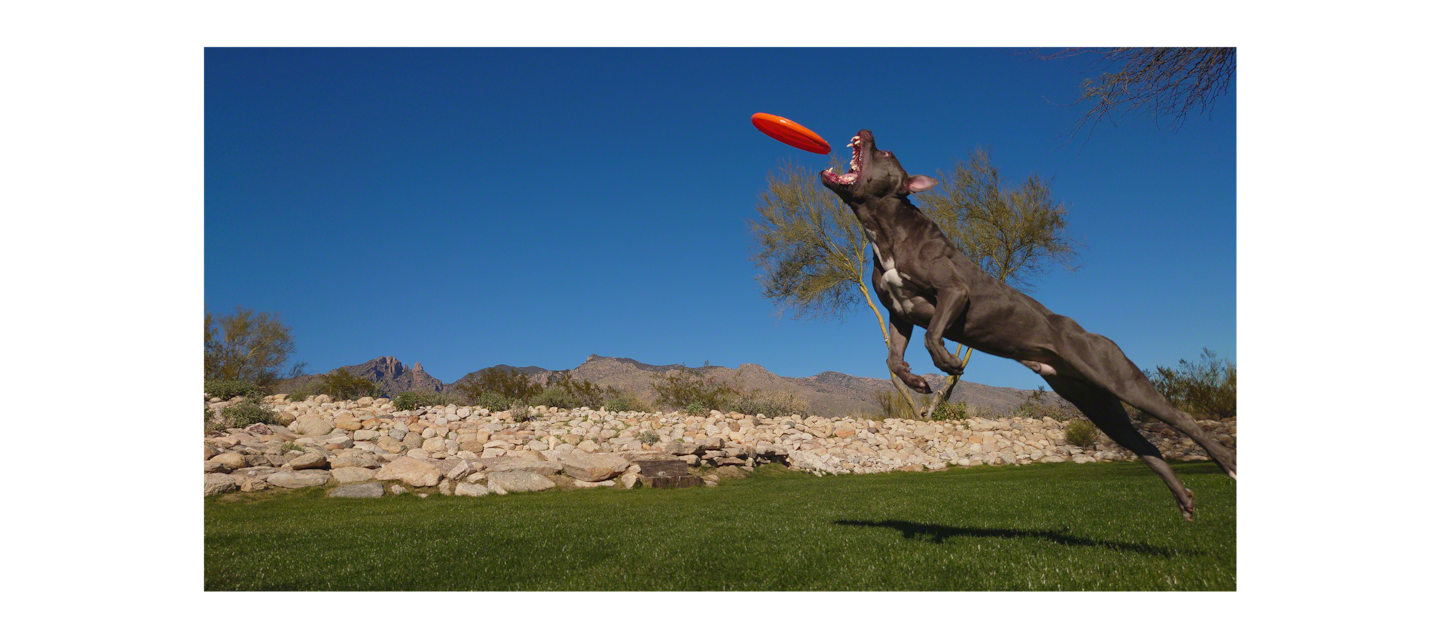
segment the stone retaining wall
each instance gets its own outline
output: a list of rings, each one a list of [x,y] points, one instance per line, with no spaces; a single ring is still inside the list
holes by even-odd
[[[563,487],[629,487],[644,480],[637,460],[681,459],[705,475],[706,484],[715,485],[713,467],[736,477],[762,463],[780,462],[795,470],[832,474],[935,470],[961,466],[1130,460],[1135,457],[1101,435],[1095,445],[1083,448],[1065,442],[1065,424],[1051,419],[970,419],[946,422],[726,414],[713,411],[706,418],[670,413],[611,412],[587,409],[532,408],[533,419],[519,423],[511,413],[451,404],[398,412],[387,398],[332,402],[325,394],[295,403],[278,394],[263,401],[281,414],[282,425],[259,424],[207,433],[205,440],[205,494],[325,485],[339,486],[330,495],[374,497],[418,489],[422,497],[434,492],[472,496]],[[1207,460],[1196,444],[1160,423],[1141,424],[1141,431],[1171,460]],[[1222,445],[1235,449],[1236,419],[1199,422]],[[216,411],[235,402],[206,398],[206,407]]]

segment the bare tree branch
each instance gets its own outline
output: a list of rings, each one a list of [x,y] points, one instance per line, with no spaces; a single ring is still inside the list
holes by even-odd
[[[1087,79],[1081,85],[1082,95],[1069,105],[1092,103],[1088,111],[1072,125],[1067,134],[1069,141],[1088,127],[1087,142],[1100,121],[1107,120],[1114,124],[1116,115],[1138,110],[1152,111],[1158,127],[1163,119],[1169,119],[1172,130],[1178,130],[1192,110],[1202,114],[1211,110],[1218,99],[1227,94],[1236,70],[1236,49],[1232,47],[1204,48],[1153,48],[1066,49],[1058,53],[1040,56],[1044,61],[1087,54],[1099,55],[1094,68],[1102,71],[1099,77]]]

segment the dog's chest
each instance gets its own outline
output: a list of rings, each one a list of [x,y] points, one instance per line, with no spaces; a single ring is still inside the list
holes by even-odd
[[[886,254],[874,240],[874,236],[867,228],[866,233],[870,237],[872,249],[880,263],[881,269],[880,283],[885,289],[889,296],[892,309],[903,314],[914,312],[917,303],[923,301],[915,292],[906,285],[907,281],[911,279],[909,275],[903,273],[896,269],[893,255]]]

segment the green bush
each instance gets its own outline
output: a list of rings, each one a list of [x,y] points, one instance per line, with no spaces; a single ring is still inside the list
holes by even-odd
[[[214,411],[207,405],[205,406],[204,425],[205,432],[208,432],[219,429],[219,425],[215,419]]]
[[[252,397],[261,397],[263,391],[257,384],[250,381],[213,379],[205,381],[204,393],[210,396],[226,400],[239,396]]]
[[[892,418],[912,419],[916,418],[906,397],[893,387],[882,390],[878,390],[873,393],[872,398],[878,405],[878,410],[867,417],[876,420],[882,420]]]
[[[473,405],[471,398],[455,392],[444,391],[440,392],[434,391],[410,391],[416,397],[417,407],[457,405]]]
[[[267,406],[252,398],[246,398],[240,402],[223,408],[220,415],[228,427],[244,427],[256,423],[279,424],[279,414]]]
[[[492,412],[496,412],[503,411],[509,408],[511,404],[511,400],[504,396],[494,392],[487,392],[475,397],[472,405],[487,409]]]
[[[307,388],[301,388],[303,389],[298,389],[291,392],[286,397],[288,401],[295,402],[299,402],[304,401],[315,394]]]
[[[686,415],[701,417],[709,415],[709,409],[702,404],[697,402],[698,403],[692,403],[686,406],[683,411]]]
[[[600,408],[608,399],[619,396],[620,390],[610,387],[603,387],[586,380],[575,380],[569,371],[563,371],[558,373],[552,373],[547,380],[548,384],[546,390],[557,391],[568,397],[572,403],[569,407],[581,407]],[[559,407],[568,407],[556,404],[545,404]]]
[[[930,418],[937,421],[957,421],[967,419],[968,417],[967,405],[963,402],[956,402],[954,403],[946,401],[937,405]]]
[[[655,373],[652,378],[652,387],[658,395],[657,402],[662,405],[677,408],[685,405],[686,412],[690,413],[690,406],[698,404],[704,408],[706,414],[711,410],[723,410],[727,408],[729,401],[739,395],[738,389],[717,380],[704,378],[699,372],[686,368],[674,373]]]
[[[727,400],[722,411],[733,412],[749,415],[764,414],[768,416],[791,415],[809,416],[808,404],[802,400],[787,393],[769,393],[758,391],[739,391]]]
[[[1062,400],[1058,403],[1046,401],[1044,390],[1042,386],[1031,392],[1022,404],[1012,409],[1007,416],[1014,418],[1026,418],[1041,419],[1047,416],[1057,421],[1067,421],[1083,417],[1079,410],[1067,401]]]
[[[511,418],[517,422],[526,422],[532,420],[534,416],[529,405],[523,401],[514,401],[509,407]]]
[[[615,394],[605,401],[605,407],[608,411],[615,412],[647,412],[651,410],[650,406],[632,392],[624,390],[617,390]]]
[[[465,381],[456,384],[453,388],[456,393],[463,397],[467,404],[475,404],[482,395],[489,393],[497,394],[512,401],[521,400],[528,400],[540,393],[543,387],[540,383],[533,382],[525,375],[517,370],[504,370],[492,367],[481,371],[475,376]]]
[[[340,368],[320,377],[315,389],[316,393],[327,394],[337,400],[343,400],[356,399],[363,396],[379,397],[383,395],[383,388],[377,383],[371,380],[363,378],[344,368]]]
[[[409,391],[400,393],[392,399],[392,403],[397,410],[408,411],[420,407],[421,396],[415,392]]]
[[[1065,431],[1065,439],[1072,445],[1083,448],[1089,447],[1097,442],[1100,432],[1088,419],[1073,419],[1067,425]]]
[[[583,406],[581,402],[572,394],[562,387],[551,386],[545,388],[531,399],[537,405],[542,405],[564,409],[571,409]]]
[[[660,436],[652,430],[647,430],[640,432],[635,439],[644,444],[652,445],[659,442]]]
[[[1237,375],[1235,362],[1218,359],[1213,351],[1206,348],[1202,350],[1202,360],[1198,363],[1191,363],[1181,359],[1177,370],[1159,366],[1155,372],[1145,371],[1145,375],[1172,406],[1189,413],[1196,418],[1218,419],[1237,416]]]

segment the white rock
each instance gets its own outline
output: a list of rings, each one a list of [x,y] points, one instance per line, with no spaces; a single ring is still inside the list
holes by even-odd
[[[475,483],[466,483],[457,484],[454,489],[455,496],[470,496],[475,497],[486,496],[492,492],[486,487]]]

